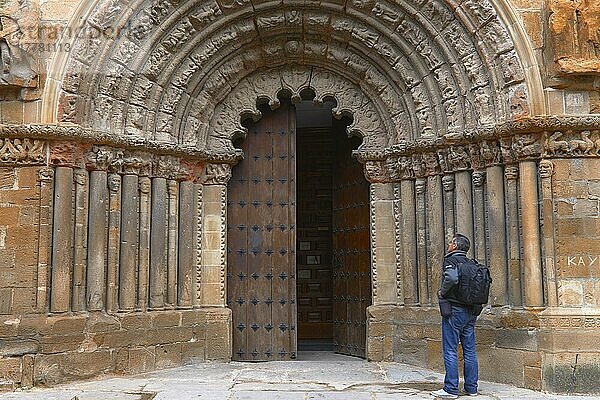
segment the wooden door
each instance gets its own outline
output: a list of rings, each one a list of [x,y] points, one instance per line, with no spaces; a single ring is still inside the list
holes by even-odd
[[[228,188],[228,303],[233,313],[233,359],[241,361],[262,361],[291,359],[296,358],[296,242],[295,221],[296,217],[295,116],[293,107],[285,103],[276,111],[263,110],[263,116],[259,122],[250,126],[247,138],[241,144],[246,158],[234,168]]]
[[[338,131],[338,138],[336,142],[336,166],[334,175],[333,212],[333,246],[334,352],[366,358],[366,309],[371,303],[371,272],[369,226],[369,185],[364,176],[362,165],[351,157],[351,151],[357,146]]]

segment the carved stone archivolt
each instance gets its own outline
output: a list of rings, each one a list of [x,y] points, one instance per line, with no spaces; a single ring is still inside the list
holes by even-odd
[[[50,77],[61,82],[63,90],[56,98],[46,97],[45,106],[55,112],[57,121],[77,123],[101,132],[126,134],[131,137],[193,147],[215,153],[231,151],[230,136],[240,129],[240,115],[258,116],[255,104],[266,101],[276,108],[278,91],[288,92],[294,101],[300,99],[302,89],[313,88],[318,102],[331,95],[337,101],[336,116],[350,114],[354,120],[349,130],[368,138],[363,147],[374,149],[419,139],[435,139],[502,122],[526,117],[529,113],[529,84],[525,79],[524,67],[506,27],[490,1],[465,1],[455,4],[440,0],[424,2],[375,0],[350,2],[342,10],[336,1],[283,6],[279,3],[265,3],[256,9],[250,2],[206,1],[157,1],[128,5],[106,0],[93,3],[86,12],[88,29],[100,27],[126,28],[123,35],[91,37],[83,29],[66,60],[56,60]]]

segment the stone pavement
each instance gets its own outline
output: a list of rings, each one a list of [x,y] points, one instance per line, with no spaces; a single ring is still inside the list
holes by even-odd
[[[33,400],[162,400],[170,399],[245,400],[368,400],[433,399],[429,392],[441,387],[444,375],[432,371],[397,363],[369,363],[360,359],[322,352],[302,352],[298,361],[258,363],[197,363],[178,368],[159,371],[131,377],[108,377],[92,381],[65,385],[50,389],[37,389],[0,395],[0,400],[18,399]],[[525,400],[554,399],[558,400],[593,399],[588,396],[564,396],[552,395],[516,388],[508,385],[480,382],[480,400],[515,399]]]

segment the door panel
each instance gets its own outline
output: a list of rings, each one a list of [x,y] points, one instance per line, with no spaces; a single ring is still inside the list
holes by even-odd
[[[262,120],[251,126],[242,146],[245,157],[234,169],[228,188],[228,304],[233,312],[233,360],[264,361],[296,358],[296,345],[295,208],[295,116],[292,106],[284,104],[275,112],[264,110]]]
[[[371,303],[371,272],[369,229],[369,185],[364,176],[361,164],[350,156],[354,147],[343,132],[337,131],[339,138],[336,142],[336,166],[334,175],[333,216],[333,258],[334,304],[334,352],[361,357],[366,357],[366,309]]]

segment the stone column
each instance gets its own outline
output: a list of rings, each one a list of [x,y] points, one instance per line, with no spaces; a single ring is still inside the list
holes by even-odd
[[[525,306],[534,307],[542,307],[544,304],[541,259],[539,213],[539,203],[537,173],[537,165],[535,161],[522,161],[519,166],[520,172],[520,185],[522,221],[523,255],[523,261]]]
[[[428,239],[427,244],[427,259],[429,287],[428,286],[429,298],[429,302],[434,304],[437,300],[436,294],[441,285],[441,276],[442,272],[441,268],[446,248],[445,243],[444,218],[443,219],[444,211],[442,181],[441,175],[427,177],[427,235]]]
[[[120,261],[119,278],[119,309],[123,311],[131,311],[135,309],[137,302],[137,280],[139,259],[138,256],[138,250],[140,230],[139,221],[140,217],[139,210],[140,203],[139,194],[139,177],[135,174],[124,174],[122,180],[122,204],[121,235]]]
[[[371,183],[370,188],[371,218],[372,274],[373,286],[372,290],[374,306],[393,304],[397,304],[398,300],[397,295],[396,270],[395,259],[396,261],[395,238],[394,209],[393,205],[394,193],[392,183]]]
[[[107,214],[108,202],[107,171],[96,170],[90,172],[89,226],[88,243],[87,297],[87,308],[91,311],[97,311],[104,309],[105,293],[106,271],[107,231]]]
[[[541,180],[542,200],[542,243],[543,247],[546,284],[548,306],[553,307],[558,306],[558,295],[557,291],[555,255],[554,236],[555,223],[554,216],[552,182],[553,170],[553,163],[549,160],[541,160],[539,167],[539,172]]]
[[[168,226],[168,210],[167,179],[158,177],[152,179],[151,214],[150,262],[149,275],[149,306],[153,309],[159,309],[164,307],[166,298],[166,278],[168,262],[167,255],[167,250],[168,238],[167,234]]]
[[[417,254],[418,264],[418,292],[419,302],[422,306],[430,303],[428,276],[427,264],[426,211],[425,195],[426,189],[426,180],[422,179],[417,179],[415,183],[416,199]]]
[[[202,307],[225,307],[226,303],[227,233],[227,183],[231,176],[231,166],[227,164],[207,164],[202,191],[202,238],[201,242],[202,252],[201,257],[202,263],[201,280]]]
[[[506,191],[506,200],[508,228],[507,226],[508,238],[509,261],[508,272],[508,284],[509,304],[517,306],[522,306],[522,280],[520,256],[520,240],[519,217],[519,209],[518,205],[519,199],[517,179],[518,181],[519,170],[517,165],[509,165],[505,167]]]
[[[88,232],[88,202],[89,196],[88,173],[85,169],[78,169],[74,171],[75,189],[75,220],[74,243],[74,261],[73,282],[72,311],[84,311],[86,308],[86,302],[85,298],[86,286],[85,280],[87,263],[86,256]]]
[[[71,289],[71,283],[73,264],[73,240],[72,236],[73,230],[73,169],[69,167],[57,167],[55,176],[53,231],[52,258],[51,290],[50,311],[57,313],[70,311]]]
[[[39,313],[49,311],[49,269],[51,260],[52,238],[52,230],[53,200],[54,196],[53,192],[54,184],[54,169],[50,168],[43,168],[39,170],[40,192],[40,219],[38,251],[37,285],[36,302],[36,311]]]
[[[485,198],[484,185],[486,177],[484,171],[474,171],[472,175],[473,183],[474,227],[474,236],[471,243],[474,249],[475,258],[485,264],[486,262],[486,232],[485,225],[486,221],[485,214]]]
[[[188,308],[192,307],[194,298],[196,297],[196,281],[195,277],[197,238],[196,234],[197,216],[197,192],[194,183],[190,181],[185,181],[180,183],[179,188],[179,231],[178,250],[179,256],[177,294],[177,303],[179,307]]]
[[[193,299],[193,306],[197,308],[201,307],[203,302],[202,268],[203,235],[204,213],[203,206],[204,202],[203,195],[203,187],[202,183],[194,183],[196,198],[197,220],[196,230],[195,231],[197,246],[195,254],[195,267],[194,274],[195,296]]]
[[[488,262],[493,279],[490,296],[490,303],[493,305],[504,305],[508,304],[508,276],[507,255],[506,220],[503,171],[501,166],[491,166],[487,168],[487,194],[488,202],[487,217],[488,229],[490,233],[488,246],[489,256]]]
[[[416,213],[415,193],[414,180],[410,179],[405,179],[401,181],[401,197],[402,219],[401,229],[402,233],[403,274],[404,290],[404,301],[406,305],[413,305],[418,304],[418,271],[417,248]]]
[[[467,236],[472,243],[474,242],[473,211],[473,203],[472,180],[470,171],[460,171],[455,174],[456,194],[456,232]],[[468,253],[469,257],[473,257],[474,251],[472,245]]]
[[[454,175],[447,175],[442,178],[442,184],[444,191],[444,222],[445,242],[446,247],[455,234],[455,180]]]
[[[404,293],[405,285],[404,280],[403,259],[404,261],[403,251],[402,226],[403,216],[401,194],[401,183],[393,183],[393,207],[395,235],[395,257],[396,283],[397,301],[399,305],[403,305],[405,296]]]
[[[179,185],[176,180],[171,179],[167,181],[168,201],[168,257],[167,280],[167,296],[166,300],[168,305],[172,307],[176,306],[177,302],[177,291],[178,247],[178,207]]]
[[[149,281],[150,255],[151,221],[151,178],[142,175],[139,179],[139,240],[138,260],[139,264],[138,271],[137,308],[140,310],[146,310],[148,306],[149,296],[148,297]]]
[[[107,312],[113,312],[118,310],[118,285],[120,246],[121,208],[121,177],[118,173],[113,173],[108,176],[109,198],[109,213],[108,236],[107,271],[106,284],[106,308]]]

